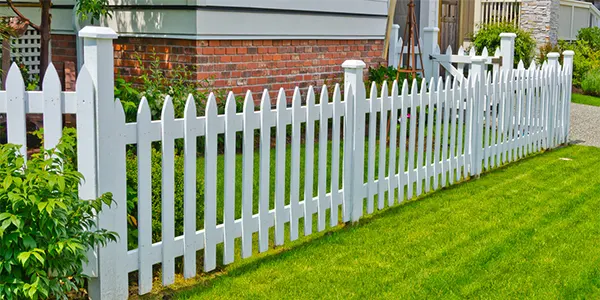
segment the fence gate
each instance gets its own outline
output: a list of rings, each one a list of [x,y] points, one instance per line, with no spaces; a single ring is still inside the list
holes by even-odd
[[[457,47],[458,35],[459,13],[459,0],[442,0],[441,7],[441,18],[440,22],[441,26],[441,35],[440,48],[445,49],[449,46],[453,47]]]

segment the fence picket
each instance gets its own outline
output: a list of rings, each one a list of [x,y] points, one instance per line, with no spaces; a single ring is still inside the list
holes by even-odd
[[[339,206],[342,202],[342,196],[339,191],[340,175],[339,176],[340,166],[340,137],[342,125],[341,120],[344,112],[344,108],[341,102],[341,93],[339,84],[336,84],[334,89],[333,98],[333,122],[332,135],[331,182],[330,218],[330,226],[337,226],[339,218],[338,214],[339,210]]]
[[[395,80],[392,85],[391,96],[389,96],[390,108],[390,118],[389,141],[389,152],[388,175],[388,206],[392,206],[395,201],[395,192],[397,181],[393,180],[395,176],[396,172],[396,158],[397,138],[396,140],[397,132],[397,126],[398,118],[397,114],[398,110],[398,86]],[[388,97],[387,91],[382,91],[382,97]]]
[[[418,103],[419,101],[418,128],[418,139],[417,146],[418,152],[416,166],[416,195],[419,196],[422,194],[422,190],[423,180],[425,176],[424,168],[425,136],[425,116],[426,104],[428,101],[428,97],[426,87],[426,80],[422,80],[421,85]],[[451,54],[451,49],[449,45],[449,50]]]
[[[174,137],[175,131],[174,110],[171,96],[166,96],[161,115],[162,134],[161,139],[162,153],[161,168],[162,178],[161,197],[162,205],[161,209],[162,235],[162,281],[163,285],[169,285],[174,283],[175,275],[175,248],[174,241],[175,233],[174,220],[175,216],[174,201]]]
[[[399,118],[400,122],[400,129],[399,133],[400,141],[400,153],[399,158],[398,177],[399,175],[398,183],[398,200],[400,203],[404,201],[405,195],[405,187],[409,181],[408,176],[406,172],[406,152],[407,130],[407,124],[410,120],[408,118],[408,111],[410,106],[408,94],[408,81],[405,79],[403,82],[401,95],[399,101],[401,113]]]
[[[457,126],[458,124],[457,133],[457,138],[456,157],[457,161],[456,172],[457,181],[460,181],[463,175],[466,179],[466,169],[463,170],[464,165],[464,156],[463,152],[465,148],[463,144],[463,132],[466,107],[465,105],[466,89],[468,85],[467,79],[463,77],[464,78],[459,78],[460,83],[457,106],[458,115]]]
[[[329,102],[327,85],[323,85],[320,96],[319,127],[319,142],[318,175],[318,230],[319,232],[324,230],[326,226],[326,208],[330,206],[326,204],[327,190],[327,179],[328,141],[329,130],[328,126],[331,113],[331,106]],[[332,198],[334,193],[331,191]]]
[[[434,104],[435,94],[435,83],[434,78],[431,78],[429,85],[429,90],[427,100],[427,138],[426,136],[427,141],[425,151],[425,193],[429,193],[431,186],[431,180],[433,168],[431,163],[433,152],[433,123],[435,111]]]
[[[6,78],[6,85],[7,89],[6,93],[7,97],[6,110],[7,114],[6,119],[8,143],[19,145],[21,145],[20,152],[24,159],[27,160],[27,138],[25,102],[25,88],[23,79],[20,71],[16,63],[13,63],[10,68]]]
[[[483,138],[483,148],[484,150],[483,163],[485,170],[489,170],[491,154],[491,144],[490,140],[492,121],[492,117],[493,115],[491,111],[493,106],[492,101],[491,89],[492,81],[492,73],[486,72],[485,84],[483,88],[484,89],[483,93],[488,96],[486,96],[481,100],[483,104],[484,118],[483,123],[484,127]]]
[[[442,167],[440,161],[442,129],[442,114],[443,92],[443,80],[439,76],[435,93],[435,105],[436,109],[435,114],[436,114],[435,121],[435,136],[433,166],[433,181],[434,185],[433,190],[437,190],[440,185],[440,176]]]
[[[385,202],[385,195],[386,185],[385,178],[387,145],[387,141],[388,133],[387,135],[388,112],[391,107],[391,99],[387,97],[388,93],[387,83],[385,80],[382,85],[381,93],[380,114],[379,150],[378,173],[378,207],[380,210],[384,208]],[[389,120],[391,125],[392,120]]]
[[[443,127],[441,147],[442,147],[441,172],[441,184],[444,188],[447,184],[447,174],[449,171],[448,158],[449,136],[449,104],[451,100],[451,94],[450,77],[447,77],[445,82],[443,103]]]
[[[454,76],[453,80],[450,98],[450,100],[448,104],[449,108],[449,118],[450,126],[449,124],[450,136],[449,161],[449,165],[448,180],[450,185],[454,184],[455,179],[456,161],[455,149],[456,137],[456,119],[457,113],[456,109],[457,99],[457,95],[459,94],[458,87],[458,78]]]
[[[253,192],[254,156],[254,133],[255,125],[254,102],[251,91],[247,91],[244,102],[243,111],[243,155],[242,162],[243,166],[242,175],[244,179],[242,189],[242,258],[246,258],[252,256],[252,246],[253,232],[252,227],[253,205]]]
[[[299,203],[300,167],[300,139],[301,131],[301,103],[300,92],[298,88],[296,88],[293,95],[292,104],[292,133],[291,156],[291,172],[290,176],[291,180],[290,187],[290,239],[293,241],[298,238],[299,230],[298,226],[299,220],[302,214]]]
[[[410,118],[409,146],[408,164],[407,197],[410,200],[413,196],[413,184],[417,181],[415,169],[415,158],[416,136],[416,121],[418,114],[417,115],[418,95],[417,91],[418,85],[416,79],[413,79],[411,92],[410,99],[411,103],[410,114],[409,118]]]
[[[227,97],[225,109],[225,141],[224,164],[224,178],[235,178],[236,170],[236,141],[237,129],[241,124],[240,120],[236,114],[236,102],[234,93],[230,92]],[[223,264],[227,265],[234,261],[235,241],[235,210],[236,186],[234,180],[224,180],[224,187],[223,221],[224,233],[224,245]]]
[[[195,100],[190,93],[185,106],[184,115],[184,212],[184,278],[193,278],[196,274],[196,246],[195,242],[196,238],[196,179],[197,147],[196,138],[197,124],[196,120],[197,114]],[[149,148],[144,150],[149,152]],[[149,115],[147,120],[149,123]],[[147,123],[143,125],[149,126]],[[149,142],[147,147],[150,147]]]
[[[217,133],[221,125],[217,116],[217,106],[215,97],[213,93],[208,96],[206,111],[205,159],[204,181],[205,185],[204,196],[204,272],[216,269],[216,246],[217,242],[216,217],[216,195],[217,183],[216,179],[217,175]]]
[[[47,149],[54,148],[58,143],[62,135],[62,102],[61,83],[55,68],[51,62],[47,68],[42,86],[42,90],[44,102],[43,124],[44,132],[44,147]]]
[[[315,96],[314,89],[311,85],[308,90],[306,101],[306,111],[305,144],[305,157],[304,166],[305,170],[304,193],[304,232],[305,236],[312,234],[313,204],[313,190],[314,154],[314,125],[316,117],[318,116],[315,104]]]
[[[374,81],[371,86],[370,95],[369,105],[368,146],[368,151],[367,190],[367,213],[371,214],[374,210],[374,197],[377,191],[375,184],[375,152],[376,130],[376,126],[377,112],[378,110],[376,106],[377,102],[377,87]],[[378,208],[382,210],[382,207]],[[381,181],[381,178],[378,179]],[[378,200],[381,202],[381,199]],[[383,103],[383,96],[382,101]]]
[[[287,123],[288,119],[286,114],[287,110],[287,101],[284,89],[280,88],[277,100],[277,111],[276,115],[277,119],[276,136],[276,171],[275,175],[278,181],[286,182],[286,174],[285,165],[286,161]],[[285,185],[281,184],[275,184],[275,244],[279,246],[284,244],[285,223],[287,218],[284,217],[285,205]]]
[[[268,90],[265,89],[261,98],[260,111],[260,148],[259,193],[259,252],[264,252],[268,250],[269,244],[269,230],[270,218],[269,211],[270,189],[270,159],[272,114],[271,107],[271,101]]]

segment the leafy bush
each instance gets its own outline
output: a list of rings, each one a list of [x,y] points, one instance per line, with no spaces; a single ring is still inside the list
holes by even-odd
[[[365,83],[368,98],[371,86],[374,81],[378,89],[378,93],[380,93],[382,85],[384,81],[388,84],[389,91],[391,91],[392,85],[398,73],[396,68],[391,66],[380,65],[376,67],[369,67],[368,72],[368,79]],[[398,79],[399,89],[401,89],[404,79],[411,79],[411,75],[407,73],[399,73]],[[417,73],[417,81],[420,86],[422,79],[419,73]],[[412,84],[412,80],[410,80],[409,84]]]
[[[596,96],[600,96],[600,67],[599,69],[595,69],[587,73],[586,74],[583,78],[581,82],[581,87],[584,93],[588,95]]]
[[[151,157],[152,203],[152,238],[153,242],[157,242],[161,240],[161,234],[162,230],[161,223],[161,215],[162,207],[161,194],[162,188],[161,184],[162,180],[162,159],[160,151],[152,149]],[[137,196],[138,179],[137,168],[137,158],[132,152],[127,156],[128,210],[128,219],[130,228],[128,239],[129,249],[133,249],[137,248]],[[175,158],[174,170],[175,176],[174,183],[175,219],[175,232],[177,236],[183,234],[183,201],[184,171],[184,157],[176,154]],[[196,187],[197,199],[203,199],[204,185],[203,177],[198,177]],[[198,201],[197,208],[197,222],[203,221],[203,201]]]
[[[83,285],[85,277],[82,272],[87,250],[98,245],[103,245],[118,238],[115,233],[96,228],[95,215],[101,211],[103,204],[110,205],[113,201],[111,194],[106,194],[97,199],[88,201],[78,198],[78,186],[83,176],[75,170],[75,144],[74,131],[69,131],[55,149],[45,150],[38,154],[34,154],[27,162],[18,152],[19,146],[8,144],[0,146],[0,219],[0,299],[47,298],[57,298],[64,299]]]
[[[498,47],[500,47],[501,40],[500,35],[502,33],[516,33],[515,46],[515,58],[514,62],[516,67],[521,59],[526,65],[530,64],[535,55],[536,43],[530,33],[515,26],[509,23],[497,24],[483,25],[472,38],[473,44],[479,55],[485,46],[487,47],[489,55],[493,55]]]
[[[593,51],[600,51],[600,28],[598,27],[592,27],[588,28],[583,28],[578,31],[577,40],[582,40],[588,42]]]
[[[588,42],[584,40],[577,40],[571,43],[563,42],[560,43],[562,50],[572,50],[575,52],[573,70],[573,85],[576,87],[581,87],[581,83],[585,75],[595,69],[600,68],[600,51],[594,51]]]

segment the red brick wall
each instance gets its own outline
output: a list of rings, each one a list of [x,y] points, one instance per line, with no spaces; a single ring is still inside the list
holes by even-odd
[[[75,78],[77,62],[76,44],[74,35],[52,35],[51,42],[52,49],[51,50],[52,61],[61,79],[62,85],[64,90],[71,91],[75,89]]]
[[[161,62],[161,67],[169,69],[181,64],[189,66],[198,80],[212,78],[214,87],[231,90],[239,96],[249,89],[257,94],[266,88],[275,93],[281,88],[291,91],[297,86],[306,89],[310,84],[319,87],[327,80],[334,82],[341,82],[342,74],[341,64],[348,59],[361,59],[370,66],[383,62],[382,56],[383,40],[249,40],[195,41],[191,40],[144,38],[121,38],[115,41],[115,73],[129,81],[138,83],[141,72],[137,58],[141,57],[142,63],[148,65],[155,54]],[[74,36],[53,36],[53,61],[63,76],[65,61],[76,61]]]

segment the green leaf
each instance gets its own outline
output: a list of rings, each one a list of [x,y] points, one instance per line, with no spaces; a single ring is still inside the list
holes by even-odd
[[[7,178],[6,176],[3,182],[3,186],[5,190],[8,190],[13,181],[12,176],[8,175]]]
[[[58,177],[57,181],[59,189],[60,192],[64,192],[65,190],[65,181],[64,177]]]
[[[44,264],[44,260],[45,261],[43,257],[37,252],[33,252],[30,254],[33,254],[38,261],[43,264]]]
[[[37,244],[34,239],[30,236],[25,236],[23,239],[23,245],[28,248],[33,248],[37,247]]]
[[[12,214],[5,212],[4,213],[0,213],[0,221],[1,221],[8,218],[12,216]]]
[[[17,258],[22,265],[25,266],[25,264],[29,258],[32,253],[33,252],[21,252],[17,257]]]

